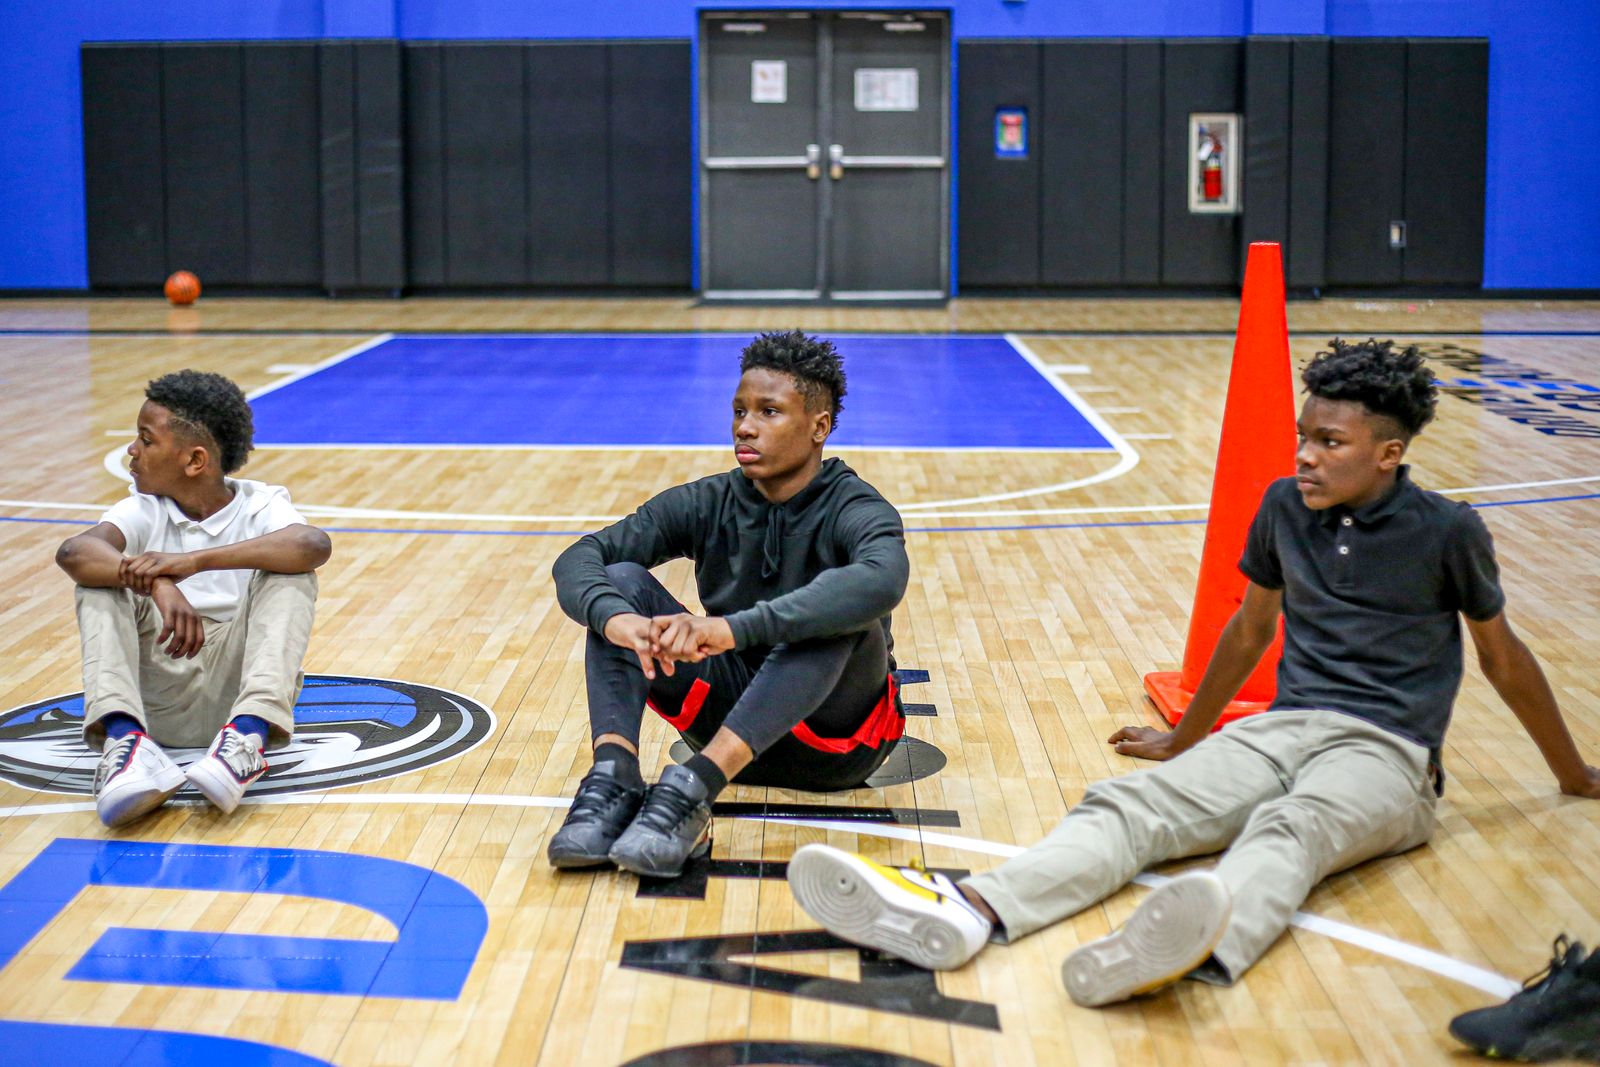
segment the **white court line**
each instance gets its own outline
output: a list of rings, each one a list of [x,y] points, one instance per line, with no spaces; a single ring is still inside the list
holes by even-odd
[[[614,522],[623,517],[618,515],[543,515],[439,512],[310,505],[295,505],[302,513],[342,518],[388,519],[422,521],[484,521],[530,523],[563,522]],[[1002,519],[1026,517],[1161,513],[1209,510],[1208,503],[1106,506],[1081,506],[1057,508],[984,511],[959,511],[918,513],[918,519],[945,518]],[[1443,488],[1434,491],[1444,496],[1600,483],[1600,475],[1569,478],[1489,485]],[[0,507],[101,513],[111,505],[14,499],[0,499]]]
[[[1291,925],[1352,944],[1504,999],[1521,990],[1521,984],[1487,969],[1387,936],[1324,917],[1298,911],[1290,918]],[[484,806],[557,809],[570,807],[571,799],[559,797],[427,793],[385,794],[312,793],[243,799],[245,805],[269,806],[311,804]],[[749,815],[735,818],[895,839],[1008,858],[1025,851],[1019,846],[911,828],[838,820],[796,819]],[[94,802],[0,808],[0,818],[52,815],[95,811]],[[1148,887],[1158,886],[1169,880],[1166,876],[1144,873],[1132,880]],[[203,800],[185,806],[205,807]]]
[[[1137,466],[1140,455],[1099,414],[1047,367],[1022,339],[1012,332],[1003,335],[1008,344],[1068,401],[1088,423],[1096,429],[1115,449],[1119,457],[1118,463],[1108,469],[1086,477],[1031,489],[917,504],[899,504],[899,511],[923,518],[932,517],[929,513],[937,509],[999,502],[1031,496],[1062,492],[1105,482],[1121,476]]]
[[[601,444],[505,444],[399,443],[327,443],[261,444],[257,450],[299,451],[381,451],[386,450],[407,451],[448,449],[454,451],[642,452],[723,452],[731,450],[731,444],[659,444],[623,445]],[[1098,454],[1115,450],[1115,444],[1108,447],[913,447],[867,445],[830,444],[829,451],[871,453],[957,453]],[[269,368],[269,372],[290,371],[289,376],[247,394],[254,399],[305,378],[394,338],[394,333],[386,332],[318,364],[281,364]],[[635,337],[678,337],[672,334],[605,335],[557,334],[513,334],[497,336],[538,338],[542,337],[628,339]],[[1062,365],[1049,368],[1058,373],[1080,374],[1089,372],[1089,368],[1081,365]],[[738,332],[698,336],[745,336]],[[1039,370],[1041,365],[1028,353],[1023,354]],[[435,335],[407,334],[407,338],[427,338]],[[1080,413],[1086,413],[1084,404],[1073,400]],[[1041,370],[1041,375],[1053,383],[1051,375]],[[1017,343],[1008,335],[1005,339],[1015,347]],[[940,506],[936,503],[911,507]]]
[[[1083,478],[1025,490],[983,496],[898,505],[901,511],[926,516],[931,509],[989,503],[1071,490],[1115,479],[1138,465],[1139,455],[1085,401],[1048,369],[1022,339],[1011,333],[1003,338],[1026,361],[1101,434],[1120,457],[1116,466]],[[400,513],[387,509],[338,509],[314,505],[300,505],[299,510],[306,515],[335,515],[348,518],[428,518],[441,521],[527,521],[531,522],[614,521],[619,517],[540,516],[536,517],[485,516],[462,513]],[[333,357],[247,394],[250,399],[258,398],[392,339],[394,334],[378,335]],[[1106,449],[909,449],[839,446],[837,451],[932,452],[1102,453]],[[324,450],[434,449],[459,445],[279,445],[281,449]],[[131,484],[132,480],[126,469],[124,448],[118,447],[105,454],[103,468],[116,479]],[[477,446],[484,449],[535,451],[582,451],[605,450],[602,446]],[[622,450],[645,451],[679,451],[679,446],[631,447]],[[687,451],[722,451],[725,446],[687,446]]]
[[[256,451],[360,451],[541,452],[670,452],[731,453],[733,444],[566,444],[421,442],[417,443],[341,443],[290,443],[257,445]],[[928,446],[829,444],[829,452],[972,454],[1010,453],[1025,454],[1110,454],[1113,450],[1107,447]]]
[[[318,363],[293,365],[299,368],[273,382],[260,387],[246,394],[246,399],[253,400],[259,398],[313,374],[331,367],[393,339],[394,333],[387,332],[373,336]],[[125,449],[119,446],[107,453],[103,460],[103,468],[116,479],[132,485],[132,477],[128,474],[124,461]]]
[[[312,364],[294,365],[297,369],[276,381],[260,387],[246,394],[247,399],[253,400],[275,391],[320,371],[325,370],[393,339],[395,335],[390,331],[370,337],[364,341],[320,362]]]
[[[1172,440],[1171,434],[1118,434],[1070,387],[1060,381],[1017,334],[1005,334],[1004,339],[1048,381],[1110,442],[1121,458],[1111,469],[1086,478],[999,495],[898,505],[901,511],[922,519],[983,519],[1000,520],[1029,517],[1209,510],[1206,503],[1112,507],[1076,507],[967,511],[946,509],[1061,492],[1117,478],[1139,463],[1138,454],[1126,443],[1130,440]],[[298,505],[303,514],[348,519],[384,519],[417,521],[561,523],[614,522],[624,516],[492,514],[486,513],[418,511],[313,505]],[[318,364],[303,365],[300,371],[248,394],[257,397],[334,365],[395,337],[391,332],[374,336]],[[1435,490],[1446,495],[1571,485],[1600,481],[1600,477],[1570,478]],[[0,499],[0,506],[81,511],[103,511],[105,506]],[[119,447],[106,454],[102,463],[109,474],[126,483],[132,483],[123,462],[124,450]],[[374,449],[437,448],[442,446],[369,445],[365,446],[314,446],[267,446],[268,447],[316,449],[363,448]],[[605,446],[481,446],[487,448],[515,448],[523,451],[601,449]],[[687,450],[721,451],[722,446],[695,446]],[[1028,452],[1073,451],[1064,450],[1016,450]],[[931,452],[962,451],[951,449],[927,449]],[[923,451],[906,449],[880,449],[884,451]],[[527,336],[589,336],[556,334]],[[865,446],[857,451],[880,451]]]

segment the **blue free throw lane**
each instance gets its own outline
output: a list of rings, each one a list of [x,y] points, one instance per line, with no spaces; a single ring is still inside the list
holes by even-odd
[[[738,378],[738,354],[751,337],[743,335],[397,337],[253,400],[258,445],[343,445],[366,444],[558,446],[731,446],[731,400]],[[1112,446],[1072,403],[1001,336],[835,336],[848,375],[848,392],[834,446],[921,449],[1021,449],[1110,451]]]

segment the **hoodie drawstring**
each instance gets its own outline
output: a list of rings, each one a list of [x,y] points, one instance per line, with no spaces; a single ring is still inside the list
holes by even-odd
[[[786,512],[781,506],[769,507],[767,525],[763,548],[763,558],[761,575],[764,580],[770,580],[780,572]]]

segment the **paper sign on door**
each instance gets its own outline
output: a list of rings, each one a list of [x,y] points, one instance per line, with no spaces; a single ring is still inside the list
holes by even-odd
[[[752,60],[751,91],[751,102],[780,104],[787,103],[787,62],[782,60]]]

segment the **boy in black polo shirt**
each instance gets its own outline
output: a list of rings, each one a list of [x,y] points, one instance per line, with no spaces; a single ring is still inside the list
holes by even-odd
[[[1087,1007],[1118,1001],[1188,975],[1230,985],[1267,950],[1319,880],[1365,860],[1414,848],[1433,835],[1439,751],[1463,670],[1459,614],[1465,616],[1485,674],[1533,738],[1565,794],[1600,798],[1600,772],[1580,759],[1541,668],[1506,620],[1490,534],[1473,508],[1416,488],[1401,461],[1410,440],[1434,415],[1436,387],[1416,350],[1336,341],[1306,368],[1296,476],[1272,483],[1254,520],[1240,568],[1250,580],[1242,605],[1225,629],[1188,711],[1173,732],[1128,726],[1109,738],[1119,753],[1172,763],[1097,783],[1045,840],[999,868],[956,884],[913,868],[891,869],[826,846],[808,845],[795,855],[788,876],[801,907],[835,934],[939,969],[960,967],[992,936],[1013,939],[1076,913],[1120,888],[1149,865],[1228,848],[1213,871],[1182,874],[1152,891],[1121,929],[1070,954],[1062,976],[1072,1000]],[[1207,734],[1272,640],[1280,610],[1285,622],[1284,651],[1273,710]]]

